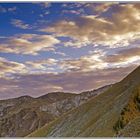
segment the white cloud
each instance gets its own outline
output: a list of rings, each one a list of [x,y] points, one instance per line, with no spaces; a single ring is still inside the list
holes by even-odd
[[[17,7],[13,6],[15,7],[12,7],[8,8],[9,13],[10,12],[13,12],[17,10]]]
[[[32,29],[32,28],[29,24],[25,24],[22,20],[16,19],[12,19],[11,22],[11,24],[15,26],[16,27],[23,29]]]
[[[0,13],[6,13],[7,11],[7,9],[1,6],[0,7]]]
[[[132,42],[138,40],[140,37],[140,22],[139,15],[140,11],[139,4],[127,4],[121,5],[123,4],[117,5],[119,10],[117,12],[113,13],[110,19],[104,18],[96,15],[88,15],[82,16],[75,20],[63,20],[53,24],[52,26],[40,29],[40,31],[45,32],[49,32],[53,33],[58,36],[63,36],[72,38],[75,41],[66,43],[66,46],[71,46],[80,47],[85,46],[82,44],[90,44],[97,45],[108,46],[112,48],[115,47],[120,47],[127,46]]]

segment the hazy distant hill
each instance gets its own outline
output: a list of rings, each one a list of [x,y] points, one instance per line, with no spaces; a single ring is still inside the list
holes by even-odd
[[[138,136],[140,136],[140,81],[140,67],[136,69],[120,82],[113,85],[101,94],[89,100],[76,108],[72,109],[50,123],[37,130],[28,136],[37,137],[110,137],[129,136],[133,137]]]

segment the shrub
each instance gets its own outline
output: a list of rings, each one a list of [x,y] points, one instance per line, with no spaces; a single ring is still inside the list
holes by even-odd
[[[114,130],[118,132],[118,131],[124,127],[124,126],[123,122],[120,118],[115,124],[113,128]]]

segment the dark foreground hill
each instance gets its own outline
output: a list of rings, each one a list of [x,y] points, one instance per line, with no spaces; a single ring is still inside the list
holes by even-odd
[[[140,137],[140,81],[140,67],[136,69],[125,78],[121,81],[113,85],[106,90],[101,94],[93,98],[92,98],[79,106],[68,111],[61,116],[57,118],[51,122],[40,128],[35,131],[29,135],[27,136],[34,137],[120,137],[130,137],[128,136],[135,137]]]

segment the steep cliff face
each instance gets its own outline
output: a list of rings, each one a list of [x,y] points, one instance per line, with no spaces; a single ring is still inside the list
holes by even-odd
[[[20,98],[11,99],[0,101],[0,136],[3,137],[7,136],[8,137],[22,137],[27,135],[46,124],[52,121],[63,114],[64,113],[70,110],[79,106],[84,103],[92,97],[93,97],[101,93],[109,88],[111,86],[107,86],[97,90],[85,92],[85,93],[78,94],[64,93],[50,93],[46,95],[42,96],[38,98],[33,98],[28,96],[18,97]]]

